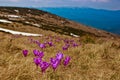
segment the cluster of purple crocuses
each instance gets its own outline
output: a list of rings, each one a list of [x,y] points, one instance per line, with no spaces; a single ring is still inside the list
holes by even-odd
[[[68,50],[68,49],[73,47],[77,47],[80,45],[76,43],[77,42],[71,39],[66,39],[68,38],[64,39],[59,37],[53,36],[48,36],[46,37],[43,39],[43,38],[41,39],[45,41],[41,43],[40,44],[39,40],[35,40],[31,38],[29,38],[29,40],[31,43],[35,43],[36,44],[42,49],[49,47],[53,47],[54,46],[55,48],[56,44],[54,43],[60,43],[64,42],[64,44],[61,49],[64,50]]]
[[[50,62],[43,61],[43,59],[42,59],[44,56],[44,52],[43,51],[35,50],[37,49],[33,50],[33,51],[35,58],[33,60],[37,67],[40,67],[42,72],[45,72],[47,68],[51,66],[53,68],[54,72],[61,63],[64,56],[62,52],[58,52],[54,58],[50,58]],[[66,66],[67,66],[70,61],[71,57],[70,59],[70,56],[66,56],[64,60],[63,61],[63,65]],[[27,57],[28,53],[28,50],[23,50],[23,53],[24,57]]]
[[[38,49],[33,50],[34,57],[33,60],[37,67],[40,67],[42,72],[44,72],[50,67],[52,67],[54,71],[57,69],[60,64],[64,64],[62,65],[67,66],[69,63],[71,59],[71,57],[69,56],[65,56],[61,51],[61,50],[65,51],[69,49],[70,48],[74,48],[79,46],[79,44],[75,43],[77,42],[71,39],[65,38],[61,38],[57,36],[48,36],[44,37],[40,37],[39,39],[40,39],[45,42],[40,42],[39,40],[35,40],[32,38],[31,37],[27,39],[31,42],[29,43],[37,44],[41,50],[36,50]],[[49,62],[44,61],[43,58],[45,54],[44,55],[44,50],[49,47],[54,47],[59,43],[63,43],[63,44],[59,52],[58,51],[56,55],[55,56],[55,57],[50,58]],[[23,50],[23,53],[24,57],[27,57],[29,51],[27,50]]]
[[[61,62],[64,56],[63,53],[59,52],[57,53],[55,58],[50,58],[50,62],[52,66],[53,69],[55,70]],[[71,56],[66,56],[66,57],[63,62],[63,65],[66,66],[67,66],[71,58],[69,57]]]

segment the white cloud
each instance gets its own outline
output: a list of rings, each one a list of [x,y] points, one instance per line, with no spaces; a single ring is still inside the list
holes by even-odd
[[[19,0],[10,0],[8,1],[15,2],[21,1]]]
[[[109,0],[70,0],[70,1],[83,2],[109,2]]]
[[[109,2],[109,0],[90,0],[93,2]]]

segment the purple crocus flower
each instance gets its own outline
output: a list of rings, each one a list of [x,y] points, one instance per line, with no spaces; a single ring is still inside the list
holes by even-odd
[[[37,56],[38,56],[38,53],[39,51],[35,49],[36,50],[33,50],[34,55]]]
[[[44,71],[45,73],[45,71],[49,66],[50,64],[47,62],[41,62],[40,66],[43,74]]]
[[[65,39],[64,41],[65,43],[69,43],[69,40]]]
[[[41,43],[40,42],[36,42],[37,45],[39,46]]]
[[[57,58],[50,58],[50,61],[51,63],[55,63],[56,59]]]
[[[37,44],[41,43],[37,40],[35,40],[35,43]]]
[[[64,61],[63,63],[65,67],[66,66],[67,66],[70,61],[71,58],[68,56],[67,56]]]
[[[33,50],[34,55],[40,57],[41,59],[44,55],[44,52],[43,51],[35,50],[37,49]]]
[[[44,42],[45,46],[48,42],[46,41]]]
[[[28,50],[24,50],[22,51],[24,56],[25,58],[28,54]]]
[[[53,44],[50,40],[50,42],[48,42],[49,46],[53,46]]]
[[[65,46],[69,48],[70,46],[70,44],[65,44]]]
[[[63,53],[59,52],[58,52],[56,56],[56,59],[60,60],[60,62],[63,57]]]
[[[60,40],[58,39],[56,39],[55,42],[60,42]]]
[[[41,59],[44,55],[44,52],[43,51],[39,51],[38,54],[38,55]]]
[[[36,58],[34,58],[34,62],[37,66],[41,63],[42,59],[38,57]]]
[[[63,46],[62,49],[64,50],[68,50],[68,46]]]
[[[73,43],[73,47],[77,47],[79,45],[77,43]]]
[[[75,40],[70,40],[70,43],[73,43],[74,41]]]
[[[53,69],[55,70],[58,66],[60,63],[60,61],[59,60],[55,58],[51,58],[50,61]]]
[[[40,48],[46,48],[45,44],[40,44],[40,46],[39,44]]]

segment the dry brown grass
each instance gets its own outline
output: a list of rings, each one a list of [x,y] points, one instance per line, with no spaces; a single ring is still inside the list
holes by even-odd
[[[34,56],[32,52],[33,49],[40,49],[39,47],[34,44],[30,44],[27,40],[28,40],[28,37],[22,37],[24,36],[17,38],[11,38],[11,35],[10,34],[6,34],[2,32],[0,32],[0,80],[120,80],[120,43],[119,43],[116,41],[109,40],[105,41],[99,40],[97,43],[97,41],[94,43],[82,43],[82,45],[76,48],[71,48],[67,51],[63,51],[64,55],[70,55],[72,58],[70,63],[65,69],[63,65],[60,65],[56,71],[54,72],[50,67],[43,75],[39,67],[38,70],[33,62],[33,56]],[[49,58],[55,56],[55,55],[59,48],[60,49],[63,43],[62,42],[60,43],[55,43],[58,45],[54,48],[55,47],[48,48],[44,50],[45,54],[44,60],[49,61]],[[29,55],[25,58],[24,56],[23,58],[22,51],[23,49],[28,49],[29,51]],[[32,37],[36,40],[38,40],[43,43],[44,37]],[[58,35],[61,36],[59,37],[66,38],[67,36]],[[79,39],[73,38],[74,40],[78,40]],[[67,37],[70,38],[72,37]]]

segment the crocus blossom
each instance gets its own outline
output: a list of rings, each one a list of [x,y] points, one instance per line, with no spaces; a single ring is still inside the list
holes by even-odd
[[[38,57],[36,58],[34,58],[34,62],[37,66],[41,63],[42,59]]]
[[[34,55],[40,57],[41,59],[44,55],[44,52],[43,51],[35,50],[37,49],[33,50]]]
[[[37,39],[35,42],[36,44],[40,44],[40,43]]]
[[[70,47],[70,44],[65,44],[66,47]]]
[[[28,54],[28,50],[24,50],[22,51],[24,56],[25,58]]]
[[[44,45],[43,43],[39,45],[41,49],[42,48],[46,48],[45,43]]]
[[[56,59],[61,60],[63,57],[63,53],[59,52],[58,52],[56,56]]]
[[[40,63],[41,71],[44,72],[45,72],[45,70],[49,67],[50,63],[46,62],[41,61],[43,62]]]
[[[77,43],[73,43],[73,47],[77,47],[79,45]]]
[[[38,54],[38,55],[41,59],[44,55],[44,52],[43,51],[39,51]]]
[[[69,40],[65,39],[64,41],[65,43],[69,43]]]
[[[71,56],[67,56],[64,61],[63,63],[65,67],[66,66],[67,66],[71,58],[69,57]]]
[[[53,46],[53,44],[50,40],[50,42],[48,42],[49,46]]]
[[[58,59],[54,58],[50,58],[50,61],[53,69],[55,70],[58,66],[60,63],[60,61]]]
[[[63,46],[62,49],[64,50],[68,50],[68,46]]]
[[[35,49],[36,50],[33,50],[34,55],[37,56],[38,56],[39,51]]]

